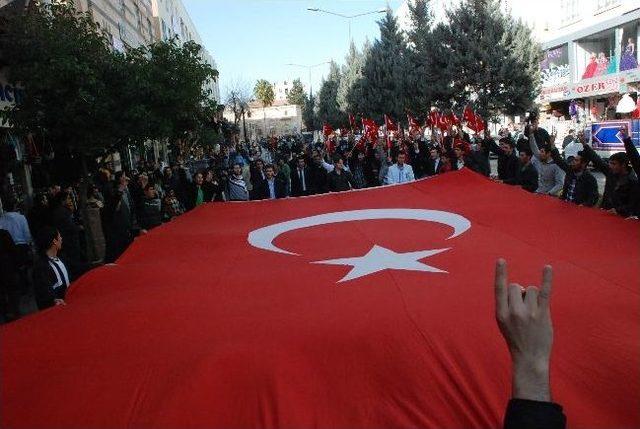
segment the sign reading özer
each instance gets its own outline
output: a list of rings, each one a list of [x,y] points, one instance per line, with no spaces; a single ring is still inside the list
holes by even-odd
[[[617,92],[621,83],[619,79],[611,78],[596,82],[576,85],[574,88],[575,93],[580,95],[581,94],[587,95],[595,93],[599,93],[603,91],[609,92]]]

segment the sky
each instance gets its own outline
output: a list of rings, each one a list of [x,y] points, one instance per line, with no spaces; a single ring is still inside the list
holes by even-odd
[[[202,39],[203,44],[216,61],[220,75],[220,91],[223,98],[228,89],[238,82],[244,82],[252,89],[257,79],[266,79],[272,82],[300,78],[306,87],[309,80],[308,69],[285,65],[291,63],[306,65],[318,64],[332,59],[339,63],[343,63],[349,44],[348,20],[327,14],[307,11],[309,7],[350,15],[384,9],[388,6],[395,11],[402,4],[400,0],[182,0]],[[356,46],[361,46],[367,37],[372,41],[379,36],[377,21],[382,17],[383,13],[353,18],[351,26],[351,33]],[[323,76],[328,72],[329,65],[325,64],[313,69],[311,83],[316,92]]]

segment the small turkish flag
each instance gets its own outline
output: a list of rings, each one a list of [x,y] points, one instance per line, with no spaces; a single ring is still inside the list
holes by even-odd
[[[440,122],[440,114],[437,110],[433,109],[432,109],[429,114],[429,118],[430,126],[433,127],[438,127]]]
[[[384,115],[384,120],[386,128],[387,133],[392,132],[398,131],[398,124],[392,119],[386,115]]]
[[[352,131],[356,129],[357,129],[356,119],[355,119],[354,115],[350,114],[348,115],[350,126]]]
[[[324,123],[323,128],[323,134],[326,138],[327,137],[335,132],[334,131],[332,127],[327,123]]]

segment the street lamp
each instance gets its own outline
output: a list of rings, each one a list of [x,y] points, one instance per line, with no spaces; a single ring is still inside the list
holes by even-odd
[[[311,82],[311,72],[313,68],[330,63],[330,61],[327,61],[312,65],[304,65],[300,64],[290,63],[284,65],[291,66],[305,68],[308,70],[309,78],[309,84],[310,94],[312,93]]]
[[[372,11],[351,15],[347,15],[318,8],[307,8],[308,11],[328,14],[331,15],[343,18],[348,20],[349,36],[349,42],[350,44],[352,39],[351,36],[351,21],[355,18],[373,14],[386,13],[388,9],[380,9]]]

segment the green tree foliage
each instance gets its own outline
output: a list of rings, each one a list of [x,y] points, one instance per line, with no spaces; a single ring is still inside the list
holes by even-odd
[[[307,131],[312,131],[316,129],[315,103],[315,98],[311,95],[305,99],[305,103],[302,112],[302,119],[305,127]]]
[[[266,80],[261,79],[256,82],[254,89],[254,94],[256,98],[262,103],[263,107],[271,106],[274,102],[275,96],[273,85]]]
[[[433,87],[438,77],[435,69],[432,65],[433,43],[432,22],[433,18],[427,0],[415,0],[408,3],[411,26],[407,34],[409,49],[408,53],[409,69],[407,76],[409,91],[407,108],[413,113],[424,115],[429,111],[434,93]]]
[[[149,74],[152,78],[149,86],[148,103],[150,114],[150,124],[151,128],[149,134],[150,138],[185,138],[188,134],[196,132],[203,127],[208,128],[217,108],[217,101],[212,98],[209,90],[205,89],[205,85],[212,79],[216,78],[219,73],[201,58],[202,47],[193,41],[188,41],[179,45],[174,38],[167,42],[159,42],[140,48],[140,54],[149,59],[147,65]]]
[[[519,114],[532,106],[539,80],[537,70],[540,52],[539,46],[533,42],[530,29],[520,22],[514,21],[512,17],[501,14],[497,0],[465,0],[456,8],[447,12],[449,26],[440,25],[435,31],[439,40],[435,40],[436,51],[434,55],[444,61],[444,68],[432,71],[448,78],[448,83],[439,86],[441,101],[455,102],[459,105],[466,103],[469,99],[478,98],[474,103],[475,109],[486,118],[502,113]]]
[[[8,66],[7,71],[8,79],[23,86],[27,94],[19,105],[3,110],[3,117],[19,132],[26,133],[31,132],[43,135],[54,145],[63,145],[85,153],[104,146],[114,136],[116,125],[112,119],[114,102],[107,95],[113,91],[107,78],[111,75],[114,66],[109,45],[97,26],[87,15],[78,14],[72,5],[59,2],[46,3],[37,2],[32,4],[28,12],[11,14],[2,21],[4,29],[0,39],[0,49]]]
[[[294,79],[291,89],[287,95],[287,99],[288,103],[300,106],[304,106],[306,98],[307,98],[306,93],[300,79]]]
[[[0,38],[0,47],[8,66],[9,80],[18,81],[25,89],[26,95],[20,104],[4,110],[2,114],[18,132],[42,134],[55,148],[89,154],[120,143],[139,143],[151,139],[198,138],[199,132],[210,126],[216,103],[204,88],[205,83],[217,77],[217,71],[200,58],[201,47],[191,41],[180,45],[174,40],[128,50],[123,53],[113,51],[104,35],[88,14],[78,13],[72,2],[53,1],[49,2],[33,2],[28,10],[5,17]]]
[[[371,46],[367,39],[362,50],[358,50],[352,41],[349,51],[345,59],[345,64],[342,68],[342,77],[338,88],[337,97],[338,105],[342,112],[351,113],[356,113],[356,108],[358,100],[362,98],[361,90],[362,86],[357,86],[358,80],[362,78],[362,73],[366,59]]]
[[[346,117],[339,107],[337,99],[338,89],[340,85],[341,77],[341,73],[337,64],[333,60],[330,64],[330,70],[328,76],[322,82],[320,90],[318,93],[318,102],[316,108],[317,119],[321,123],[327,122],[335,127],[340,127],[345,123]]]
[[[350,97],[356,104],[356,110],[372,116],[375,120],[381,120],[384,114],[389,114],[398,119],[403,118],[406,111],[410,89],[408,85],[408,73],[410,69],[407,44],[403,34],[399,31],[398,22],[389,9],[386,15],[379,23],[380,31],[380,39],[375,41],[368,55],[363,69],[362,78],[352,87],[352,91],[359,93],[360,97]]]

